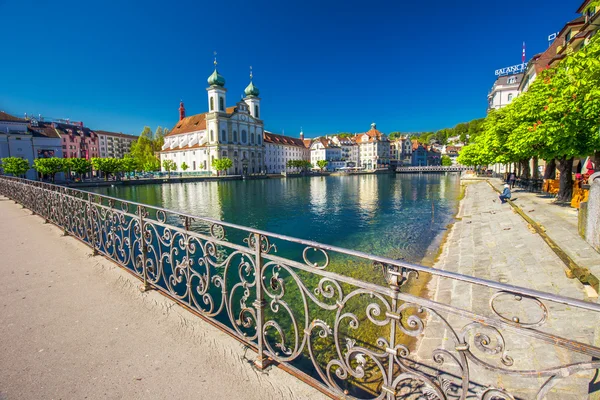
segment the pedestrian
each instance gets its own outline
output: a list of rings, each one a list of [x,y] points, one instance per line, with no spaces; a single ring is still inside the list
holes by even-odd
[[[511,192],[510,187],[508,184],[504,184],[504,189],[502,193],[499,197],[499,200],[500,198],[502,204],[506,203],[508,199],[512,198],[511,197]]]
[[[516,176],[514,172],[513,171],[510,175],[509,180],[510,184],[510,188],[514,188],[514,187],[516,180]]]

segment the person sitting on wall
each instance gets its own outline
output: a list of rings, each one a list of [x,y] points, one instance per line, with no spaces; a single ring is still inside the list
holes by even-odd
[[[507,200],[511,198],[511,193],[510,186],[509,184],[505,184],[504,187],[504,189],[502,193],[499,197],[499,198],[503,204],[507,202]]]

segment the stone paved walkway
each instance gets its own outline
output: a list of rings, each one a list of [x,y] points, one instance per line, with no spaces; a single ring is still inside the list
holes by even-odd
[[[249,364],[256,354],[245,350],[240,343],[186,311],[156,292],[141,293],[138,289],[139,282],[114,264],[101,257],[89,257],[90,249],[73,238],[61,236],[60,230],[0,196],[0,277],[0,399],[228,399],[321,399],[325,396],[278,368],[271,368],[265,373],[259,373]]]
[[[510,204],[500,204],[494,191],[485,180],[468,184],[458,217],[449,234],[443,250],[434,267],[441,269],[584,300],[597,301],[587,298],[583,285],[578,281],[566,277],[564,264],[547,245],[540,236],[530,229],[524,219],[512,210]],[[514,364],[508,367],[501,364],[499,355],[485,355],[473,346],[473,351],[491,364],[508,370],[523,369],[539,370],[575,362],[589,361],[590,357],[581,355],[519,335],[503,331],[508,356],[514,358]],[[545,302],[549,310],[549,319],[539,330],[589,344],[598,343],[599,314]],[[495,291],[483,287],[445,279],[433,279],[429,286],[431,297],[437,301],[487,316],[493,316],[488,302]],[[471,363],[471,377],[475,382],[507,389],[523,398],[533,398],[544,380],[534,378],[522,379],[511,375],[492,373]],[[416,353],[431,366],[433,349],[440,347],[453,350],[448,329],[440,320],[433,318],[428,325],[426,339],[421,341]],[[594,373],[583,373],[562,381],[547,398],[564,400],[588,398],[589,383]],[[512,296],[498,302],[499,310],[508,317],[519,316],[522,322],[532,322],[540,318],[542,312],[530,301],[512,301]],[[457,332],[471,321],[452,315],[443,315]],[[499,343],[495,342],[490,346],[494,347]]]
[[[600,278],[600,253],[596,252],[578,233],[578,210],[568,206],[562,206],[553,204],[554,198],[540,194],[530,193],[516,187],[513,191],[514,203],[522,209],[525,214],[546,229],[546,234],[561,247],[564,252],[580,266],[588,268],[595,277]],[[499,179],[493,179],[489,181],[498,189],[502,188],[503,182]]]

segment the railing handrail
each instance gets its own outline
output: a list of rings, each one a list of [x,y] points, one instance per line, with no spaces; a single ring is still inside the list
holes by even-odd
[[[91,192],[44,182],[40,182],[27,179],[4,176],[0,179],[12,179],[24,184],[38,184],[48,186],[60,190],[67,190],[123,203],[127,203],[135,206],[148,208],[212,224],[216,224],[238,230],[291,242],[314,248],[332,251],[338,253],[374,261],[384,264],[392,265],[411,270],[482,286],[488,287],[502,291],[530,296],[560,304],[568,305],[595,312],[600,312],[600,304],[590,302],[509,284],[438,269],[417,264],[409,263],[381,256],[369,254],[364,252],[297,238],[289,236],[206,217],[202,217],[169,209]],[[386,292],[387,288],[381,287],[382,292]]]

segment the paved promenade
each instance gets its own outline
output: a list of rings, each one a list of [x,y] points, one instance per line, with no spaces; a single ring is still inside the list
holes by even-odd
[[[467,183],[466,196],[462,202],[457,221],[451,229],[444,248],[434,267],[446,270],[584,300],[596,301],[578,280],[566,278],[565,265],[541,238],[509,204],[501,204],[494,190],[484,180]],[[590,358],[528,338],[503,331],[507,354],[514,359],[514,364],[508,368],[500,363],[499,355],[486,355],[481,352],[475,352],[492,365],[509,370],[527,369],[540,370],[573,362],[589,362]],[[539,330],[589,344],[600,343],[598,314],[576,311],[568,307],[546,303],[549,307],[549,319]],[[494,291],[483,287],[434,278],[429,285],[430,294],[435,300],[487,316],[491,315],[489,301]],[[507,389],[527,399],[533,398],[545,379],[522,379],[514,376],[487,371],[470,363],[473,381]],[[549,399],[572,400],[588,398],[589,386],[594,374],[589,372],[573,376],[561,382],[548,397]],[[434,318],[428,325],[429,336],[419,344],[418,354],[431,365],[431,351],[440,346],[451,350],[449,335],[443,324]],[[520,316],[522,322],[535,320],[541,313],[525,301],[519,302],[512,301],[506,304],[503,311],[510,316]],[[468,322],[460,317],[450,316],[449,324],[458,331]]]
[[[312,399],[321,399],[326,397],[280,369],[272,368],[263,375],[250,366],[255,353],[245,350],[240,343],[186,311],[156,292],[141,293],[138,289],[139,281],[102,257],[90,257],[90,249],[73,238],[61,236],[62,231],[0,196],[0,230],[3,234],[0,244],[0,396],[2,400],[20,399]]]
[[[566,254],[581,267],[588,268],[592,274],[600,279],[600,253],[596,252],[578,233],[578,210],[569,206],[562,206],[553,204],[554,198],[546,195],[531,193],[515,187],[512,192],[512,196],[515,204],[530,218],[543,227],[550,238],[557,243]],[[500,179],[493,179],[489,181],[497,188],[501,190],[503,183]]]

